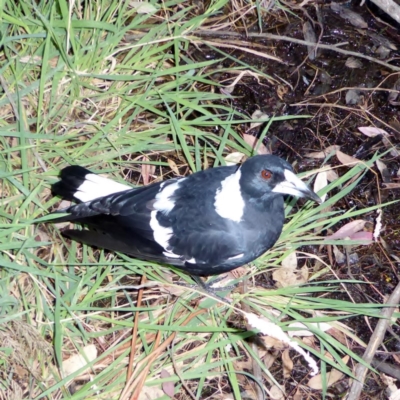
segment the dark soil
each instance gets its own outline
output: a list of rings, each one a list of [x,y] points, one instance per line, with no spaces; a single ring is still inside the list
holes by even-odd
[[[298,170],[307,170],[319,165],[320,160],[306,159],[305,154],[311,151],[320,151],[331,145],[340,145],[342,152],[366,161],[376,152],[385,152],[388,147],[380,137],[370,138],[359,132],[358,127],[375,126],[389,132],[392,146],[400,146],[400,98],[390,102],[390,89],[398,90],[400,73],[375,62],[360,58],[359,68],[348,68],[345,63],[349,56],[330,50],[319,50],[316,59],[310,61],[306,46],[286,41],[253,38],[250,32],[249,37],[239,36],[243,46],[246,42],[250,48],[254,43],[262,43],[273,55],[283,59],[281,63],[238,52],[230,53],[276,79],[279,83],[259,82],[254,78],[247,77],[240,81],[232,94],[231,106],[240,112],[251,116],[257,109],[270,116],[308,115],[312,117],[273,123],[264,142],[273,153],[297,163]],[[328,2],[316,2],[303,9],[292,9],[294,14],[278,12],[268,15],[264,21],[263,31],[303,40],[303,25],[306,20],[313,24],[317,38],[321,34],[321,43],[328,44],[347,43],[342,48],[386,62],[400,68],[400,27],[369,4],[361,8],[358,0],[342,4],[361,15],[367,23],[368,28],[358,28],[332,11]],[[348,289],[355,302],[383,303],[398,283],[400,267],[393,256],[400,257],[400,203],[384,208],[382,239],[386,245],[376,244],[357,249],[358,261],[350,266],[344,265],[332,265],[338,276],[343,279],[355,279],[366,282],[366,285],[349,285]],[[386,190],[380,173],[376,168],[375,173],[368,173],[358,187],[338,206],[347,209],[352,207],[361,208],[396,200],[399,196],[400,189]],[[381,351],[376,358],[394,366],[398,366],[400,327],[395,324],[387,333]],[[370,373],[366,381],[362,399],[386,399],[385,388],[378,376]],[[361,316],[346,322],[362,340],[368,343],[376,322]],[[399,182],[400,159],[393,150],[381,159],[387,166],[389,173],[387,179],[394,183]],[[293,393],[293,387],[304,375],[300,367],[286,386],[287,393]],[[346,104],[346,93],[355,87],[361,96],[355,104]],[[340,398],[347,388],[340,382],[328,391],[335,398]],[[393,46],[383,55],[376,35],[391,42]],[[339,298],[350,300],[344,292],[339,294]],[[363,349],[355,347],[352,350],[362,355]],[[259,127],[251,132],[255,137],[260,133]],[[216,55],[202,53],[207,58]],[[370,214],[371,222],[377,214]],[[231,37],[227,34],[221,40]],[[317,13],[315,3],[319,4]],[[247,127],[243,126],[243,134]]]

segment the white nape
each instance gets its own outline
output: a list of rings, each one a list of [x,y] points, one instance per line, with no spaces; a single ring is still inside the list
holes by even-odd
[[[221,183],[221,188],[216,191],[214,206],[216,211],[221,217],[229,219],[236,222],[240,222],[243,216],[244,209],[245,205],[241,192],[240,187],[240,182],[241,172],[239,168],[235,173],[231,175],[224,179]]]
[[[78,187],[77,191],[74,195],[75,198],[83,202],[91,201],[97,198],[132,189],[130,186],[119,183],[107,178],[105,178],[95,174],[87,174],[85,177],[85,181]]]

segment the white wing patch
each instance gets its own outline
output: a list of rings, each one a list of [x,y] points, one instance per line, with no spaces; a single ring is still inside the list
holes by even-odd
[[[172,228],[166,227],[161,226],[157,218],[157,214],[158,212],[159,211],[155,210],[151,212],[150,227],[152,228],[153,232],[154,240],[168,252],[168,254],[171,253],[167,250],[169,246],[169,240],[172,236],[173,232]],[[167,255],[170,256],[171,258],[171,255]]]
[[[239,168],[236,173],[231,175],[224,179],[221,183],[221,188],[216,191],[214,206],[216,211],[221,217],[229,219],[236,222],[240,222],[243,216],[244,209],[245,205],[241,192],[240,187],[240,182],[241,172]]]
[[[119,183],[107,178],[105,178],[95,174],[87,174],[85,177],[85,181],[78,187],[77,191],[73,196],[83,202],[87,202],[104,196],[110,195],[115,193],[132,189],[130,186]]]
[[[162,212],[167,215],[174,207],[175,203],[173,199],[174,192],[179,188],[181,182],[182,182],[186,179],[184,178],[174,183],[170,184],[164,188],[162,183],[161,189],[163,189],[156,195],[155,200],[156,200],[153,205],[154,209]]]
[[[169,241],[173,233],[173,229],[170,227],[165,227],[161,226],[157,218],[157,213],[161,212],[164,214],[168,214],[174,208],[175,204],[173,197],[176,190],[178,190],[180,183],[186,179],[184,178],[176,182],[168,185],[167,186],[161,185],[161,189],[155,197],[155,201],[153,205],[154,210],[151,212],[150,225],[153,231],[153,236],[155,241],[166,250],[163,254],[168,257],[175,258],[182,257],[169,251]]]

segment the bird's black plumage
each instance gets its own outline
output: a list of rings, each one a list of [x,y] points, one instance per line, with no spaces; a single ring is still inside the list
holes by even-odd
[[[272,247],[279,237],[284,223],[284,194],[296,195],[319,201],[318,196],[293,174],[290,164],[276,156],[262,155],[250,158],[240,166],[219,167],[202,171],[181,179],[173,179],[137,188],[132,188],[98,176],[79,166],[71,166],[62,170],[60,181],[53,185],[53,193],[69,199],[74,198],[83,202],[61,211],[71,214],[63,219],[81,223],[89,229],[63,231],[64,236],[95,246],[125,253],[140,259],[170,264],[192,275],[201,276],[216,275],[234,269],[255,259]]]

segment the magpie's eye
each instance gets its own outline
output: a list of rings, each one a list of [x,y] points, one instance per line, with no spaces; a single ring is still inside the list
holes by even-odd
[[[272,175],[273,175],[271,171],[265,169],[261,171],[261,176],[264,180],[268,180],[271,179]]]

